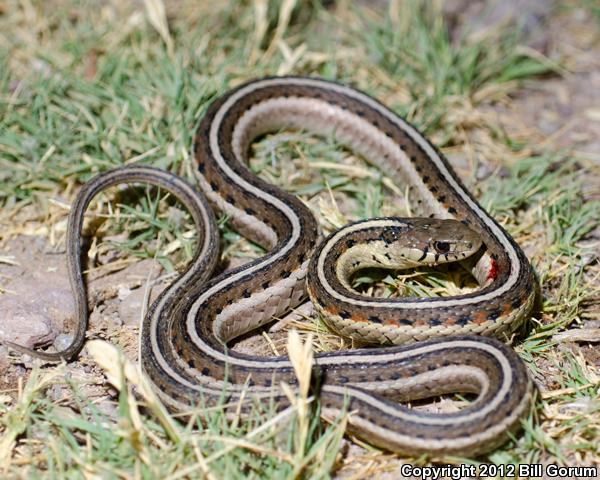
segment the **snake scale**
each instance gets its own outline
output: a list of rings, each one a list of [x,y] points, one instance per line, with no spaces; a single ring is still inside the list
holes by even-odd
[[[531,405],[534,389],[525,366],[512,349],[492,337],[506,338],[524,323],[532,307],[537,287],[531,267],[520,247],[475,200],[440,153],[414,127],[370,96],[347,86],[315,78],[279,77],[254,80],[227,92],[211,104],[197,129],[193,150],[197,164],[196,181],[213,208],[227,215],[233,228],[269,252],[263,257],[212,278],[219,251],[214,215],[206,200],[190,185],[170,173],[144,166],[128,166],[101,174],[82,188],[70,212],[67,246],[69,271],[79,316],[72,344],[61,352],[35,352],[12,344],[15,349],[50,360],[69,359],[76,355],[84,342],[88,314],[82,269],[80,233],[86,208],[97,193],[117,183],[147,182],[171,191],[189,209],[199,234],[197,251],[191,264],[153,303],[141,326],[141,364],[164,402],[171,410],[186,411],[199,402],[213,404],[224,399],[231,402],[256,398],[270,399],[282,408],[289,402],[278,386],[282,381],[296,386],[296,378],[288,357],[258,357],[229,350],[226,344],[300,304],[308,295],[333,331],[380,348],[364,348],[316,355],[313,376],[317,377],[322,417],[334,419],[343,411],[349,411],[348,430],[376,446],[407,454],[453,454],[476,456],[497,447],[516,431]],[[332,138],[382,169],[395,182],[410,186],[419,218],[376,218],[350,224],[320,242],[316,219],[302,201],[255,176],[246,165],[250,143],[261,134],[281,129],[300,129]],[[350,277],[363,267],[406,268],[426,263],[430,265],[467,259],[481,288],[471,293],[452,297],[387,299],[363,296],[351,287]],[[477,393],[477,398],[465,408],[453,413],[434,413],[410,408],[400,403],[452,392]]]

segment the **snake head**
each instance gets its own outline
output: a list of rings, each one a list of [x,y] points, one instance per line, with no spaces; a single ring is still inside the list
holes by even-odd
[[[459,221],[450,219],[426,219],[416,218],[411,220],[412,228],[409,234],[412,243],[411,248],[420,252],[420,257],[415,259],[418,263],[433,265],[465,259],[479,250],[482,244],[482,240],[478,234]]]

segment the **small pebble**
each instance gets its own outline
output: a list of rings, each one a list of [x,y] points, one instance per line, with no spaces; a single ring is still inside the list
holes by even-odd
[[[62,351],[69,347],[71,344],[73,340],[73,336],[69,334],[59,334],[54,340],[53,344],[54,348],[58,351]]]

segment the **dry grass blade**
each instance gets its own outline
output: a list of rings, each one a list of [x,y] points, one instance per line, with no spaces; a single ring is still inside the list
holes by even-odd
[[[555,334],[552,338],[558,342],[600,342],[600,328],[579,328],[575,329],[569,330]]]
[[[314,360],[312,348],[313,335],[309,334],[306,340],[303,342],[299,334],[296,330],[291,330],[288,335],[288,354],[299,382],[300,397],[307,400],[310,387],[310,382]]]
[[[13,256],[0,256],[0,264],[3,264],[15,266],[19,266],[20,264],[15,260]]]
[[[310,333],[304,343],[296,330],[291,330],[288,335],[288,354],[298,381],[298,392],[296,396],[292,389],[286,384],[282,382],[282,387],[291,404],[297,409],[297,420],[298,426],[295,441],[296,454],[295,463],[295,476],[300,475],[301,471],[304,466],[304,461],[306,445],[309,433],[310,421],[309,414],[310,404],[309,393],[314,359],[312,347],[313,341],[313,335]]]
[[[169,54],[171,55],[173,51],[173,40],[170,33],[167,20],[165,7],[162,0],[144,0],[147,16],[151,24],[159,34],[167,47]]]
[[[268,19],[267,15],[268,7],[268,0],[254,0],[254,21],[255,27],[252,51],[248,59],[248,65],[254,65],[258,56],[258,52],[260,51],[260,47],[268,28]]]
[[[168,433],[172,440],[177,441],[181,440],[179,429],[170,416],[152,388],[149,381],[135,365],[123,358],[121,352],[115,347],[107,342],[99,340],[92,340],[86,343],[87,350],[94,359],[104,370],[108,380],[112,384],[121,391],[127,388],[127,381],[132,383],[137,388],[151,410]]]
[[[267,62],[278,48],[279,43],[282,39],[289,24],[292,12],[298,0],[283,0],[279,10],[278,22],[272,39],[262,58],[262,62]]]

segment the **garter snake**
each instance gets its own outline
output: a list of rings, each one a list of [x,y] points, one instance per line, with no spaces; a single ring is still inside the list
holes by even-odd
[[[293,386],[297,381],[287,357],[257,357],[227,350],[227,342],[270,321],[274,317],[299,304],[306,296],[305,277],[311,299],[333,329],[364,342],[389,346],[315,355],[315,373],[320,381],[321,415],[333,419],[343,408],[351,412],[348,429],[375,445],[405,453],[456,454],[474,456],[494,448],[517,430],[532,401],[533,387],[523,363],[509,347],[491,337],[505,337],[521,326],[532,306],[536,284],[527,258],[511,237],[480,207],[439,152],[411,125],[368,95],[349,87],[320,79],[293,77],[259,79],[230,90],[211,104],[197,129],[193,150],[197,163],[196,180],[213,207],[227,215],[235,229],[269,251],[264,257],[209,279],[219,251],[214,218],[205,201],[187,183],[170,174],[146,167],[125,167],[102,174],[83,187],[71,211],[67,244],[70,276],[80,316],[72,346],[58,353],[33,352],[18,346],[14,348],[51,360],[72,358],[82,346],[87,322],[87,308],[80,261],[80,231],[86,207],[96,193],[116,183],[138,181],[154,183],[170,191],[189,208],[200,234],[198,251],[190,265],[157,299],[146,316],[141,329],[141,363],[165,403],[173,410],[186,410],[197,401],[222,401],[224,391],[229,399],[268,397],[283,405],[288,401],[277,387],[283,380]],[[249,144],[260,134],[283,128],[302,129],[323,136],[330,136],[384,170],[393,180],[408,185],[417,199],[418,219],[379,218],[355,223],[331,235],[316,248],[318,233],[315,217],[300,200],[257,177],[246,167]],[[470,264],[480,289],[455,297],[386,299],[364,297],[353,290],[347,280],[352,271],[367,266],[392,266],[460,260],[476,251]],[[396,403],[451,392],[477,392],[477,400],[457,412],[436,414],[412,409]]]

